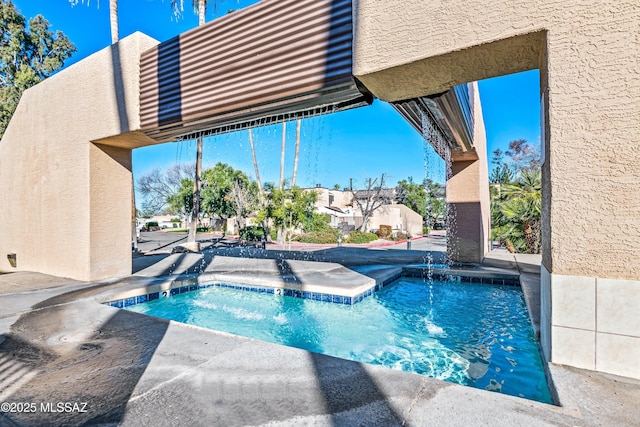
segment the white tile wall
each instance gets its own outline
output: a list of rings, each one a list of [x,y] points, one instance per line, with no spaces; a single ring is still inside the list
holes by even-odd
[[[595,330],[596,324],[596,282],[595,278],[575,276],[557,275],[553,275],[553,280],[551,285],[552,293],[552,301],[553,325],[590,330]]]
[[[620,375],[640,379],[640,281],[597,278],[549,274],[543,266],[541,272],[541,343],[546,355],[550,347],[551,362]],[[546,322],[550,322],[550,334],[544,331]],[[546,336],[550,336],[550,343],[546,343]]]
[[[561,327],[557,326],[552,326],[552,362],[560,364],[568,365],[584,369],[595,370],[595,332],[591,331]]]
[[[551,355],[551,292],[550,288],[551,284],[551,276],[550,274],[543,265],[541,265],[540,290],[541,305],[540,306],[541,313],[540,314],[540,341],[544,357],[546,361],[551,361]]]
[[[597,279],[597,331],[629,336],[640,337],[640,281],[605,279]]]
[[[612,334],[598,333],[597,336],[596,361],[596,370],[633,378],[640,378],[640,338]]]

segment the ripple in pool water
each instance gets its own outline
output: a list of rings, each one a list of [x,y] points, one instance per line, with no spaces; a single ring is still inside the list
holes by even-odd
[[[430,282],[414,278],[402,278],[359,303],[350,306],[215,287],[179,295],[129,307],[133,311],[257,339],[300,348],[342,358],[379,365],[461,384],[549,403],[551,398],[520,287],[435,281]]]

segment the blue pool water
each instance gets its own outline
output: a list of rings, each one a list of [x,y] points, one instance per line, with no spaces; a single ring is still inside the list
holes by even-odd
[[[217,287],[213,287],[127,307],[128,310],[257,339],[300,348],[346,359],[375,364],[457,383],[548,403],[552,403],[521,289],[515,286],[508,286],[435,281],[429,282],[415,278],[402,278],[362,301],[352,306]]]

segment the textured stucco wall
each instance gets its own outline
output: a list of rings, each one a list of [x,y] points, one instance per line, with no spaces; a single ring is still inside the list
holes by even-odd
[[[397,100],[440,92],[452,85],[534,68],[541,68],[546,126],[545,210],[543,262],[551,273],[625,279],[640,279],[640,193],[637,189],[640,173],[637,167],[640,151],[640,3],[634,0],[607,1],[545,0],[536,2],[505,0],[460,0],[455,2],[416,0],[358,0],[356,7],[356,25],[354,74],[377,96],[386,100]]]
[[[131,274],[131,147],[153,143],[135,130],[139,129],[139,109],[138,66],[140,53],[158,42],[137,32],[116,45],[105,49],[75,64],[26,91],[0,143],[0,184],[4,190],[0,194],[0,271],[28,270],[85,280]],[[11,267],[6,258],[7,253],[17,253],[17,270]],[[99,140],[103,144],[112,143],[126,148],[103,147],[91,143]],[[108,138],[119,134],[113,141]]]
[[[469,84],[470,102],[474,117],[474,146],[478,156],[479,168],[479,187],[478,189],[480,197],[480,218],[482,226],[482,231],[481,235],[482,243],[482,252],[486,255],[490,249],[490,231],[491,227],[490,214],[490,200],[488,162],[486,132],[480,98],[480,94],[477,82]]]

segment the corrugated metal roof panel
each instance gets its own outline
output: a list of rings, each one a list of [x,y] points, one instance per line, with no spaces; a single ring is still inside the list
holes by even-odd
[[[441,94],[402,101],[393,102],[392,105],[419,133],[423,134],[423,120],[428,120],[433,128],[438,132],[446,142],[453,155],[459,155],[463,153],[473,153],[473,113],[469,105],[468,85],[464,84],[455,87]],[[441,151],[445,148],[433,146],[441,157],[446,158],[446,153]]]
[[[352,74],[352,0],[264,0],[256,4],[218,19],[161,44],[143,54],[141,60],[141,124],[143,132],[159,141],[166,141],[205,130],[214,133],[362,105],[370,103],[372,97],[361,92]]]

